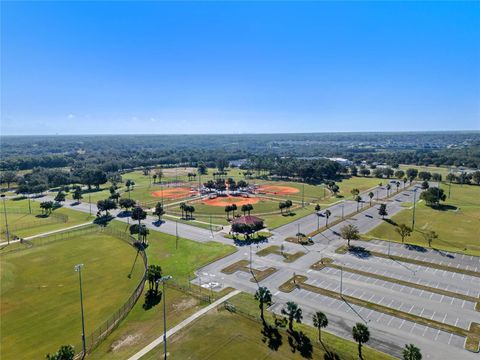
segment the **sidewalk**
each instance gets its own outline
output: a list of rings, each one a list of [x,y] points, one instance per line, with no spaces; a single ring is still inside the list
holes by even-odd
[[[226,295],[218,300],[197,312],[181,322],[177,325],[167,331],[166,335],[167,339],[171,336],[209,311],[215,308],[227,300],[241,292],[240,290],[235,290]],[[163,335],[162,335],[131,357],[127,360],[138,360],[159,345],[163,343]],[[163,348],[161,351],[163,352]]]
[[[39,234],[23,238],[21,239],[26,240],[31,240],[40,237],[42,237],[61,232],[92,224],[92,222],[86,222],[88,223],[84,223],[60,229],[54,230]],[[18,242],[20,242],[20,238],[16,240],[12,240],[11,239],[10,244]],[[9,243],[6,241],[0,243],[0,246],[6,245]]]

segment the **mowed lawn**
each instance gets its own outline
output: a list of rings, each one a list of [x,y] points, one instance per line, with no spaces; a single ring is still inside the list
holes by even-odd
[[[383,179],[371,177],[350,177],[352,178],[345,179],[341,181],[336,182],[340,189],[339,196],[343,196],[343,198],[348,199],[354,198],[351,193],[351,190],[355,188],[359,189],[361,193],[362,192],[372,188],[378,186],[379,183],[383,183],[384,185],[390,180],[386,179]]]
[[[309,358],[306,354],[302,355],[298,348],[293,350],[289,343],[289,336],[285,329],[279,328],[277,333],[281,336],[267,337],[262,333],[263,327],[261,322],[242,315],[229,312],[221,306],[209,312],[170,338],[168,345],[168,352],[172,359],[213,359],[217,360],[230,359],[302,359]],[[319,343],[317,332],[314,328],[301,324],[295,324],[294,329],[301,331],[306,335],[312,347],[310,359],[327,359],[325,350],[335,353],[339,359],[358,360],[357,344],[353,342],[328,333],[324,330],[322,336],[324,347]],[[259,317],[258,303],[254,301],[252,294],[241,293],[230,300],[238,309],[255,317]],[[364,360],[386,360],[395,358],[372,349],[364,347]],[[162,358],[163,346],[158,346],[141,359],[150,360]],[[272,314],[266,311],[267,324],[274,325]]]
[[[406,242],[423,246],[428,246],[423,236],[424,232],[432,230],[439,234],[439,239],[434,240],[432,247],[440,249],[458,252],[480,256],[480,237],[479,233],[480,225],[480,186],[466,185],[462,186],[453,184],[451,187],[451,197],[444,202],[442,210],[436,209],[426,206],[424,202],[419,203],[416,209],[416,221],[415,230],[411,237],[406,238]],[[383,223],[368,233],[367,235],[375,238],[386,239],[396,241],[401,241],[400,236],[395,231],[395,226],[387,222]],[[404,223],[411,227],[413,209],[407,208],[391,218],[395,223],[399,224]],[[448,185],[443,184],[442,187],[448,195]]]
[[[64,214],[68,216],[68,222],[63,222],[59,220],[39,217],[29,214],[28,200],[7,200],[6,205],[8,222],[11,226],[10,231],[11,235],[16,235],[20,237],[26,237],[42,233],[69,227],[89,222],[95,218],[88,214],[63,207],[55,210],[54,213]],[[5,225],[4,211],[0,212],[0,228],[1,230],[0,237],[4,242],[6,238],[4,233]],[[37,214],[40,210],[39,201],[30,201],[31,209]],[[3,211],[3,203],[1,209]]]
[[[136,262],[131,278],[127,277],[132,267],[136,254],[135,249],[125,242],[112,236],[98,233],[80,235],[72,239],[56,241],[49,244],[7,254],[1,256],[1,349],[1,358],[6,360],[22,358],[27,359],[43,359],[48,352],[55,352],[61,344],[81,345],[81,327],[78,273],[74,271],[74,265],[80,263],[85,265],[82,273],[86,327],[87,335],[91,332],[124,304],[137,285],[143,273],[142,262]]]
[[[172,275],[174,281],[184,286],[188,286],[188,280],[193,278],[195,270],[206,264],[236,251],[235,247],[212,242],[200,243],[180,238],[176,249],[175,237],[154,231],[150,231],[148,253],[149,264],[160,265],[165,275]],[[163,334],[163,302],[147,310],[143,308],[144,301],[143,296],[137,303],[127,317],[120,325],[88,358],[95,359],[126,359]],[[171,328],[207,304],[200,302],[197,298],[168,286],[166,295],[167,315],[167,327]],[[125,224],[116,222],[112,222],[111,226],[121,230],[125,229]],[[210,293],[204,290],[204,296]]]

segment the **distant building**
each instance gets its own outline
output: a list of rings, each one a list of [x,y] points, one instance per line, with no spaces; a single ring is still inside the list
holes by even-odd
[[[337,158],[327,158],[330,160],[338,163],[345,166],[352,165],[353,163],[353,162],[347,159],[343,158],[335,157]]]
[[[237,160],[233,160],[229,161],[229,167],[239,167],[247,163],[247,159],[239,159]]]

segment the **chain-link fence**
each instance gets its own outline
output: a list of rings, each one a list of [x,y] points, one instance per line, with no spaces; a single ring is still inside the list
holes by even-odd
[[[11,237],[16,236],[13,232],[17,231],[24,230],[46,225],[62,223],[67,223],[69,219],[68,215],[64,214],[56,213],[52,213],[47,216],[40,211],[36,210],[29,211],[24,209],[9,208],[7,211],[7,220],[8,218],[8,214],[31,216],[35,217],[33,219],[30,217],[21,222],[17,217],[16,222],[8,224],[8,229]],[[6,227],[4,223],[5,222],[4,213],[1,213],[2,220],[0,224],[0,234],[6,234]]]
[[[100,342],[112,332],[131,310],[140,297],[145,287],[146,273],[148,266],[148,260],[144,251],[140,248],[136,246],[137,239],[124,232],[113,228],[103,227],[92,224],[62,232],[36,238],[30,241],[25,240],[20,243],[12,245],[19,245],[8,252],[20,251],[27,249],[33,246],[43,246],[58,241],[62,241],[74,239],[80,236],[95,233],[106,233],[122,240],[126,242],[137,250],[138,254],[142,259],[144,268],[143,274],[137,286],[126,302],[121,306],[103,323],[92,332],[85,336],[86,348],[87,353],[94,349]],[[75,359],[80,359],[83,355],[82,344],[77,344],[74,348],[80,351],[76,354]],[[2,251],[2,256],[6,253]]]

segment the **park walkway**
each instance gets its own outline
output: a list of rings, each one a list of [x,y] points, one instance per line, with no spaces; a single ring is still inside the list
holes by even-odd
[[[241,292],[240,290],[235,290],[195,313],[172,328],[167,331],[166,335],[167,339],[197,319],[202,316],[209,311],[215,308],[224,302]],[[163,335],[153,341],[138,352],[134,355],[127,360],[139,360],[145,355],[159,345],[163,343]]]
[[[31,240],[36,238],[48,236],[53,234],[70,230],[92,224],[92,222],[88,222],[80,224],[79,224],[72,226],[55,230],[50,231],[43,233],[23,238],[21,239],[24,240]],[[20,238],[15,240],[11,240],[9,243],[11,244],[13,243],[20,242]],[[7,241],[0,243],[0,246],[7,245],[8,245]]]

